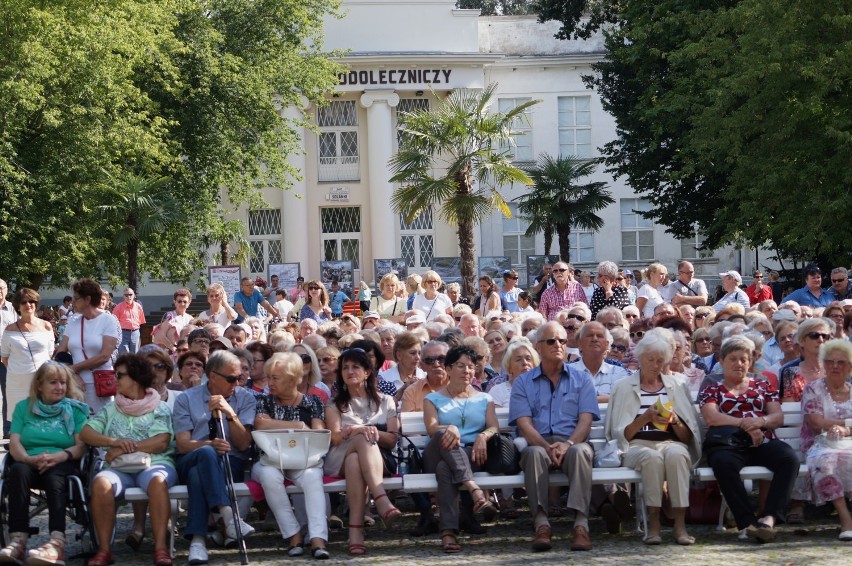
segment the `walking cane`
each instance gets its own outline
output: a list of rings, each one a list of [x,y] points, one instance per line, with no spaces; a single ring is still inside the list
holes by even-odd
[[[241,528],[241,520],[236,493],[235,494],[233,474],[230,464],[229,453],[225,452],[222,456],[225,470],[226,482],[229,497],[234,518],[235,529],[241,565],[245,566],[249,564],[245,542]],[[226,439],[226,435],[223,421],[219,410],[212,412],[211,420],[215,422],[216,428],[219,438]]]

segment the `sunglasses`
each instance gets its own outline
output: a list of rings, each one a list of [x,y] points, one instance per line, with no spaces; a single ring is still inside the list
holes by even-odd
[[[122,296],[127,297],[131,297],[135,296],[132,294],[126,293]]]
[[[763,275],[753,275],[753,278],[758,279],[762,279],[763,277]]]
[[[703,338],[698,338],[694,340],[694,342],[699,343],[708,343],[712,342],[712,339],[708,337],[701,337]]]
[[[548,346],[553,346],[558,343],[559,345],[564,346],[568,343],[567,339],[563,338],[549,338],[547,339],[539,340],[538,343],[544,343]]]
[[[612,349],[617,351],[623,353],[627,352],[628,348],[626,346],[619,344],[613,344],[611,348]]]
[[[567,316],[566,314],[566,319],[574,319],[583,322],[587,321],[586,320],[586,318],[581,315],[573,314],[568,314]]]
[[[34,305],[38,304],[38,301],[30,299],[26,299],[21,301],[21,304],[32,304]]]
[[[304,364],[308,364],[312,363],[312,361],[311,357],[307,354],[300,354],[300,358],[303,363]]]
[[[622,277],[616,277],[616,280],[619,281],[624,281],[624,278]]]
[[[161,362],[155,364],[153,364],[152,367],[157,370],[165,370],[167,369],[167,365]]]
[[[560,268],[556,269],[554,269],[551,271],[558,273],[560,273],[568,271],[568,269]]]
[[[213,371],[209,372],[212,374],[214,373],[219,375],[225,379],[229,384],[232,384],[237,383],[241,376],[239,374],[237,375],[226,375],[219,372]]]
[[[442,356],[428,356],[421,359],[425,365],[432,365],[436,363],[444,364],[445,362],[446,356],[440,355]]]
[[[845,282],[848,279],[842,278],[840,279],[831,279],[831,282],[837,284]]]
[[[320,358],[317,360],[321,363],[334,363],[338,362],[336,357],[328,356],[325,357]]]
[[[640,339],[644,336],[645,332],[643,331],[638,331],[636,332],[631,332],[630,335],[631,338],[640,338]]]
[[[320,290],[320,287],[314,286],[309,286],[308,289],[310,291],[316,290]]]
[[[831,335],[827,333],[814,332],[810,332],[805,335],[806,339],[807,338],[815,340],[820,339],[827,341],[831,339]]]
[[[701,314],[696,314],[695,317],[697,319],[703,319],[708,317],[709,315],[709,313],[699,313]]]

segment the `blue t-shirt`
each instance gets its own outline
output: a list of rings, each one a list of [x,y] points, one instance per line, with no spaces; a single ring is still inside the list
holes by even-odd
[[[330,297],[329,305],[332,311],[332,315],[342,315],[343,311],[343,303],[348,301],[348,296],[342,291],[338,290],[337,292],[333,292]]]
[[[234,296],[234,306],[241,303],[248,316],[258,316],[258,305],[265,300],[261,292],[256,287],[250,297],[246,297],[242,291],[237,291]]]
[[[486,416],[488,404],[494,400],[488,393],[478,392],[468,398],[451,398],[439,392],[432,392],[424,398],[431,402],[437,409],[439,425],[455,425],[459,430],[462,445],[467,445],[474,442],[477,435],[486,428]]]
[[[506,291],[500,290],[499,293],[502,301],[506,308],[510,312],[519,312],[519,307],[517,301],[521,290],[519,287],[515,287],[510,291]]]

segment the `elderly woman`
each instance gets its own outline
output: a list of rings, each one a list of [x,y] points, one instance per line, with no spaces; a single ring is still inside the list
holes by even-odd
[[[699,392],[698,401],[704,420],[709,427],[703,448],[724,496],[733,514],[739,529],[746,529],[747,535],[763,543],[774,541],[776,523],[782,520],[798,474],[799,460],[795,451],[787,444],[775,438],[773,431],[783,425],[783,416],[777,392],[770,389],[766,380],[749,378],[754,348],[752,341],[740,335],[733,335],[722,343],[720,353],[723,376],[722,381],[710,383]],[[761,465],[770,469],[774,474],[770,484],[766,506],[762,517],[756,517],[740,475],[741,468],[749,465]]]
[[[339,326],[344,335],[353,334],[357,334],[361,329],[361,323],[359,319],[353,315],[348,313],[341,316],[339,322]]]
[[[324,469],[326,474],[345,477],[350,509],[349,538],[349,555],[358,556],[365,554],[363,525],[351,522],[364,516],[368,489],[387,528],[402,514],[391,502],[386,493],[382,481],[384,469],[380,448],[391,449],[396,445],[399,422],[395,403],[391,397],[384,395],[378,391],[376,374],[366,353],[357,349],[343,351],[340,360],[337,381],[337,394],[327,407],[326,416],[328,428],[331,432],[331,448],[325,460]]]
[[[819,359],[820,346],[833,338],[833,323],[827,319],[815,318],[805,320],[798,327],[795,340],[799,347],[800,358],[782,366],[779,377],[780,391],[780,396],[783,402],[800,402],[805,385],[825,376],[824,371]]]
[[[660,512],[663,496],[663,484],[667,481],[674,517],[674,540],[681,545],[691,545],[696,541],[686,530],[685,513],[689,503],[689,482],[692,466],[699,460],[701,453],[698,415],[689,389],[684,381],[668,373],[668,367],[675,352],[675,342],[670,330],[660,328],[649,330],[637,345],[635,352],[639,361],[639,372],[615,382],[611,395],[605,426],[607,439],[616,439],[623,453],[624,466],[636,469],[642,476],[645,503],[648,508],[649,522],[644,542],[650,545],[661,544]]]
[[[252,478],[263,486],[266,500],[274,515],[283,538],[289,541],[288,556],[300,556],[303,552],[301,526],[294,514],[284,483],[286,478],[301,487],[305,495],[305,505],[312,556],[317,559],[326,559],[330,556],[326,548],[328,532],[321,466],[298,470],[281,470],[260,460],[252,469]],[[298,354],[292,353],[275,353],[264,365],[263,369],[267,376],[269,393],[258,397],[255,424],[255,430],[304,429],[325,430],[325,414],[322,402],[318,397],[300,392],[297,388],[302,380],[302,362]]]
[[[335,383],[338,364],[338,360],[340,356],[340,352],[335,346],[328,346],[317,349],[315,353],[317,358],[322,382],[331,393],[331,397],[336,393],[333,389]]]
[[[168,520],[170,512],[168,489],[178,482],[173,457],[173,442],[172,414],[167,404],[160,400],[160,394],[152,388],[153,376],[150,365],[142,355],[126,354],[119,357],[115,364],[118,388],[115,400],[104,407],[87,422],[80,435],[81,440],[94,447],[106,449],[104,469],[95,476],[91,489],[91,506],[99,547],[95,555],[87,561],[87,566],[107,566],[113,562],[110,544],[115,522],[115,500],[121,499],[127,488],[138,487],[148,494],[154,543],[154,565],[159,566],[172,566],[172,561],[168,545]],[[139,462],[121,462],[125,455],[141,456],[143,452],[151,459],[147,465]]]
[[[15,407],[17,403],[29,396],[31,380],[40,366],[51,358],[54,348],[54,333],[50,323],[37,317],[36,313],[40,299],[39,293],[30,288],[21,288],[13,295],[12,306],[19,314],[18,320],[6,326],[0,342],[0,362],[7,367],[6,380],[6,402],[8,407]]]
[[[449,283],[446,287],[446,294],[450,299],[454,307],[458,304],[469,305],[469,299],[461,295],[461,287],[459,283],[455,282]]]
[[[265,343],[267,339],[266,333],[263,322],[261,319],[255,316],[245,317],[243,324],[248,325],[251,330],[251,334],[248,338],[248,342],[258,342]]]
[[[840,302],[834,302],[825,308],[822,316],[833,321],[835,325],[834,339],[844,339],[845,337],[844,321],[845,313]]]
[[[491,388],[489,393],[497,407],[508,408],[511,396],[511,386],[515,379],[520,375],[539,365],[540,361],[537,351],[529,340],[523,336],[512,340],[507,346],[503,358],[502,363],[507,376],[507,380]]]
[[[846,495],[852,491],[852,387],[849,380],[852,375],[852,344],[844,340],[836,339],[824,344],[820,350],[820,359],[826,370],[826,376],[806,385],[802,397],[802,409],[804,416],[801,449],[806,456],[815,505],[821,505],[830,501],[834,506],[839,518],[841,531],[839,539],[843,541],[852,541],[852,519],[846,501]]]
[[[506,379],[505,372],[502,363],[508,342],[506,335],[501,329],[493,329],[487,331],[483,338],[488,346],[490,353],[490,368],[498,375],[489,381],[488,385],[488,389]],[[499,376],[503,378],[498,380]]]
[[[394,356],[394,347],[397,336],[404,330],[398,325],[392,324],[380,326],[377,330],[381,343],[381,347],[386,359],[385,363],[382,368],[378,368],[379,371],[386,371],[395,365]]]
[[[750,307],[750,301],[746,292],[739,288],[742,283],[742,278],[738,272],[732,270],[720,274],[724,295],[712,305],[714,310],[720,315],[727,305],[738,304],[745,309]]]
[[[169,381],[174,371],[174,364],[169,356],[163,350],[151,350],[142,354],[149,363],[154,376],[152,386],[160,395],[160,399],[167,404],[170,410],[173,409],[176,398],[181,392],[172,390],[167,387]]]
[[[649,319],[653,316],[654,310],[657,306],[666,302],[663,298],[660,292],[669,282],[668,273],[666,267],[659,263],[651,263],[645,271],[644,276],[646,280],[646,284],[639,289],[635,305],[641,312],[642,318]]]
[[[299,355],[303,363],[303,378],[299,386],[300,392],[315,395],[321,399],[325,405],[331,396],[330,392],[322,381],[319,365],[315,352],[308,344],[301,343],[293,346],[288,350]]]
[[[121,340],[121,329],[118,320],[111,314],[99,308],[102,291],[98,283],[90,279],[80,279],[72,285],[75,311],[81,314],[69,322],[57,352],[70,351],[73,361],[72,370],[77,374],[78,384],[83,389],[86,402],[93,411],[98,411],[112,398],[106,397],[102,398],[97,396],[94,383],[93,370],[113,370],[113,354]]]
[[[201,385],[207,359],[202,353],[191,351],[187,351],[178,358],[177,362],[178,374],[181,383],[185,389]]]
[[[210,321],[215,322],[225,327],[229,326],[231,322],[238,317],[238,313],[230,305],[226,297],[225,289],[221,283],[214,283],[207,288],[206,296],[210,308],[202,312],[198,317],[201,321]]]
[[[407,309],[405,300],[396,296],[396,290],[400,286],[400,282],[396,275],[392,273],[388,273],[382,277],[379,283],[379,289],[381,293],[372,298],[369,310],[378,313],[381,318],[389,320],[393,322],[402,322],[404,314]]]
[[[441,511],[440,524],[443,551],[449,553],[456,553],[461,550],[457,537],[459,530],[459,489],[464,486],[474,500],[473,512],[477,512],[492,506],[485,493],[474,480],[473,471],[483,468],[487,455],[487,441],[498,432],[498,423],[492,398],[488,394],[478,391],[471,385],[480,356],[466,344],[449,349],[444,362],[449,380],[444,389],[428,394],[425,398],[423,408],[424,423],[431,439],[424,452],[424,467],[427,472],[435,473],[438,485],[438,503]]]
[[[9,451],[12,461],[4,487],[8,493],[9,544],[0,551],[0,561],[23,563],[30,529],[30,489],[43,489],[47,498],[49,541],[40,547],[29,551],[29,559],[38,564],[64,564],[67,493],[66,477],[75,473],[79,459],[85,454],[85,444],[78,438],[90,410],[84,403],[72,371],[63,365],[51,361],[41,366],[31,381],[29,396],[16,404],[13,410]]]
[[[245,386],[256,398],[268,393],[267,380],[267,375],[265,371],[266,362],[272,357],[275,351],[272,347],[267,344],[260,342],[251,342],[246,348],[252,355],[252,365],[249,371],[249,379]]]
[[[471,384],[476,390],[484,391],[492,379],[498,376],[489,366],[491,359],[490,350],[484,339],[477,336],[469,336],[463,339],[462,343],[470,348],[476,353],[477,357],[475,364],[475,373]]]
[[[437,292],[442,283],[440,276],[434,271],[429,270],[423,274],[423,282],[425,289],[423,293],[416,295],[412,304],[412,308],[423,312],[427,321],[434,320],[439,314],[451,314],[453,306],[451,301],[447,295]]]
[[[702,369],[695,367],[691,354],[689,338],[685,333],[679,330],[672,331],[675,342],[675,350],[669,368],[670,372],[681,374],[685,377],[688,389],[693,392],[697,392],[707,373]]]
[[[494,281],[490,276],[484,275],[479,277],[478,281],[480,293],[478,300],[478,307],[473,313],[483,317],[495,312],[499,314],[501,311],[501,300],[498,287]]]
[[[300,320],[313,319],[318,325],[332,320],[332,313],[329,304],[329,295],[323,283],[318,280],[312,280],[307,285],[308,294],[305,300],[305,303],[300,312]]]
[[[418,379],[425,377],[426,372],[420,368],[420,353],[422,346],[422,341],[416,335],[409,332],[403,332],[396,337],[393,347],[393,358],[397,364],[386,371],[379,372],[379,378],[393,385],[396,389],[395,396],[397,400],[401,399],[403,392],[408,385]]]
[[[618,272],[618,267],[613,261],[603,261],[598,264],[597,271],[597,279],[598,287],[593,291],[590,306],[593,320],[597,317],[598,312],[607,307],[613,307],[620,309],[630,305],[630,300],[628,295],[627,288],[617,282]]]

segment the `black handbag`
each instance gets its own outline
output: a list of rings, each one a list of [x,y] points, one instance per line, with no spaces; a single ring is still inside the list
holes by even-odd
[[[513,475],[520,472],[519,457],[519,453],[510,435],[497,433],[493,435],[487,442],[487,457],[484,470],[490,474],[501,475]]]
[[[747,448],[753,446],[752,440],[749,434],[736,426],[727,425],[725,426],[717,426],[708,428],[703,443],[703,448],[704,452],[721,449],[738,449]]]

